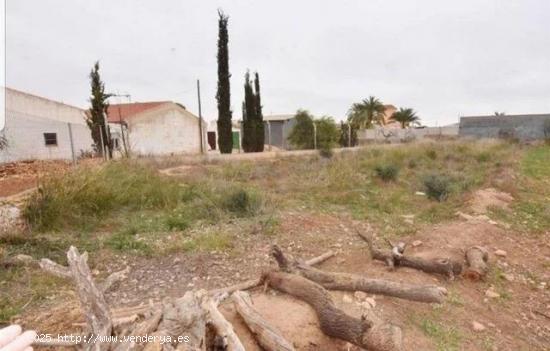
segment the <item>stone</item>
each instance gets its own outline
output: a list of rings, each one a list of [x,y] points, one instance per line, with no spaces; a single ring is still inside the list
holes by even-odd
[[[424,192],[418,191],[414,193],[416,194],[414,195],[425,196],[426,194]]]
[[[477,332],[480,332],[485,330],[486,328],[484,325],[476,321],[473,321],[472,324],[472,329]]]
[[[412,242],[412,246],[415,247],[417,247],[423,244],[423,242],[419,240],[416,240]]]
[[[500,294],[491,289],[489,289],[485,292],[485,296],[491,298],[499,298],[500,296]]]
[[[372,307],[370,308],[374,308],[376,307],[376,303],[375,299],[371,297],[367,297],[365,300],[364,304],[368,304]]]
[[[367,294],[365,292],[361,291],[356,291],[354,294],[355,298],[359,301],[362,301],[366,299],[367,298]]]
[[[516,279],[515,278],[513,274],[505,273],[504,275],[503,273],[503,278],[507,281],[512,282]]]
[[[353,300],[350,295],[346,294],[343,297],[343,302],[346,303],[352,303],[353,301]]]
[[[503,250],[499,249],[494,252],[495,255],[501,257],[505,257],[507,256],[507,252]]]

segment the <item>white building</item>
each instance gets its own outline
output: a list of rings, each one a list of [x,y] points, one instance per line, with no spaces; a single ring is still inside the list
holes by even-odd
[[[62,103],[12,89],[6,87],[5,91],[6,105],[6,123],[4,128],[0,133],[7,140],[7,146],[4,150],[0,150],[0,163],[31,159],[61,159],[70,160],[79,156],[81,152],[91,151],[93,142],[90,131],[85,122],[85,110]]]
[[[182,105],[169,101],[120,104],[110,105],[107,112],[109,124],[113,141],[119,152],[124,152],[126,147],[130,155],[165,155],[201,153],[201,138],[203,145],[202,150],[206,151],[206,137],[207,123],[202,119],[202,132],[199,127],[199,118],[190,112]]]

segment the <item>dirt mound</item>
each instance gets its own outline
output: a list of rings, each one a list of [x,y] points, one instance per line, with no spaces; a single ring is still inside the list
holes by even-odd
[[[498,191],[497,189],[491,188],[487,188],[485,189],[481,189],[475,192],[471,201],[470,206],[473,212],[479,214],[483,214],[487,213],[489,208],[493,207],[497,208],[508,209],[509,204],[513,201],[513,197],[510,194]]]

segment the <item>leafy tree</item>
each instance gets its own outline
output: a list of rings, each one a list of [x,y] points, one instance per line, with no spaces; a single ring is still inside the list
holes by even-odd
[[[324,116],[314,121],[317,131],[317,148],[324,150],[332,148],[336,145],[339,139],[340,135],[338,128],[333,118],[328,116]]]
[[[314,135],[313,116],[309,114],[309,112],[305,110],[298,110],[295,116],[295,124],[288,137],[289,142],[297,149],[313,149],[314,145],[314,141],[313,139]]]
[[[86,120],[87,124],[90,129],[92,138],[94,143],[94,147],[97,153],[101,154],[103,148],[109,153],[109,157],[112,157],[113,144],[110,135],[109,127],[106,124],[106,118],[107,110],[109,105],[107,101],[111,94],[105,94],[105,86],[101,79],[99,72],[99,61],[96,61],[90,73],[91,92],[91,96],[90,100],[91,106]]]
[[[255,94],[254,92],[255,100],[255,110],[256,132],[256,152],[264,152],[265,137],[263,115],[262,110],[260,90],[260,85],[259,76],[258,72],[255,72],[255,78],[254,82]]]
[[[318,149],[329,149],[333,147],[337,144],[339,136],[338,128],[333,118],[326,116],[315,120],[309,112],[304,110],[298,110],[295,116],[295,124],[289,135],[288,139],[293,146],[298,149],[313,149],[315,145],[314,138],[315,134],[314,127],[318,131],[316,132],[317,140],[316,144]]]
[[[230,106],[230,81],[228,49],[228,31],[227,29],[229,17],[224,14],[221,10],[218,10],[219,19],[218,22],[219,29],[218,38],[218,51],[217,55],[218,69],[218,82],[216,98],[217,99],[218,115],[217,125],[218,133],[218,140],[219,148],[221,153],[231,153],[233,148],[232,135],[232,112]]]
[[[340,123],[340,134],[339,143],[341,147],[343,147],[356,146],[358,142],[357,135],[357,126],[352,123],[346,123],[342,121]],[[351,137],[351,144],[350,141],[350,135]],[[348,129],[351,128],[351,130]]]
[[[403,129],[409,127],[413,125],[419,125],[420,118],[416,115],[416,113],[413,109],[409,108],[400,108],[398,111],[394,112],[390,118],[395,121],[399,123]]]
[[[362,129],[367,129],[372,128],[375,124],[384,125],[384,115],[385,107],[381,101],[377,97],[371,96],[367,99],[365,99],[358,103],[353,104],[348,112],[348,121],[354,124],[357,128]]]

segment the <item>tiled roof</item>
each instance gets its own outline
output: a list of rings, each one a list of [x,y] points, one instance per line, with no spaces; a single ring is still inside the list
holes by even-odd
[[[144,111],[155,108],[167,103],[170,103],[170,101],[157,101],[153,102],[134,103],[118,104],[113,104],[109,105],[107,112],[108,122],[112,123],[116,123],[120,122],[120,119],[124,121],[133,116]]]

